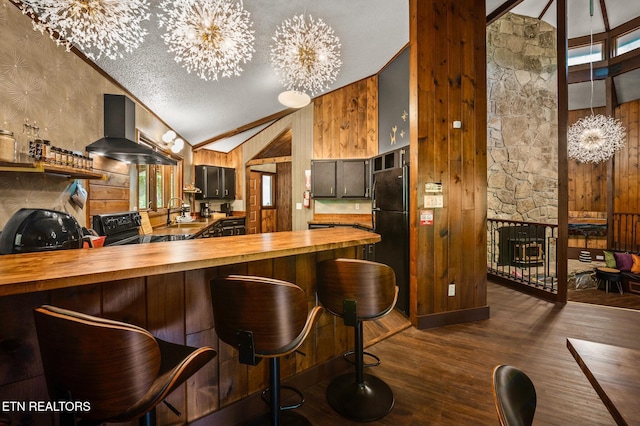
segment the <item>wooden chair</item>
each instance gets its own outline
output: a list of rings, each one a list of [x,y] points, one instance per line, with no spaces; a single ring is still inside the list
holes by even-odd
[[[60,308],[45,305],[34,310],[35,323],[44,371],[50,397],[54,400],[64,400],[90,403],[90,410],[80,410],[71,414],[61,414],[60,425],[76,424],[77,417],[87,424],[109,422],[123,422],[139,418],[140,425],[155,425],[155,407],[170,393],[216,356],[216,352],[210,347],[195,348],[167,342],[157,339],[146,330],[138,326],[88,315]],[[181,414],[167,403],[176,414]]]
[[[354,327],[355,341],[355,379],[352,372],[336,377],[329,385],[326,392],[327,399],[331,407],[344,417],[358,421],[373,421],[384,417],[394,406],[394,397],[391,388],[382,380],[370,374],[364,374],[363,321],[379,319],[392,311],[397,301],[398,293],[393,269],[384,264],[368,261],[352,259],[332,259],[320,262],[317,266],[317,291],[320,302],[332,314],[342,318],[345,325]]]
[[[300,397],[300,403],[282,408],[280,393],[282,387],[280,383],[280,358],[297,350],[309,334],[316,319],[322,312],[322,307],[316,306],[309,312],[307,297],[304,291],[294,284],[276,279],[251,276],[230,275],[226,277],[216,278],[211,281],[212,302],[216,332],[221,340],[237,349],[239,353],[239,361],[244,364],[255,365],[263,358],[268,358],[270,362],[269,388],[263,392],[263,398],[270,406],[269,418],[271,425],[298,425],[311,424],[303,416],[290,410],[299,407],[304,401],[302,394],[296,391]]]
[[[499,420],[502,426],[530,426],[533,421],[537,403],[535,387],[529,377],[522,371],[515,367],[507,365],[499,365],[494,368],[492,383],[494,400]]]

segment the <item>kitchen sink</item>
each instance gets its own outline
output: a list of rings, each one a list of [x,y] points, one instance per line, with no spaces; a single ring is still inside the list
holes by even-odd
[[[206,226],[206,223],[196,222],[177,222],[179,223],[174,223],[168,226],[170,228],[188,228],[201,227]]]

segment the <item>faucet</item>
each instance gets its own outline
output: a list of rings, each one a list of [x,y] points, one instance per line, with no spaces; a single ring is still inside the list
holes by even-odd
[[[184,203],[184,200],[178,197],[172,197],[174,198],[170,198],[167,204],[167,226],[171,225],[170,212],[171,214],[171,202],[174,200],[179,200],[180,202],[180,206],[181,208]]]

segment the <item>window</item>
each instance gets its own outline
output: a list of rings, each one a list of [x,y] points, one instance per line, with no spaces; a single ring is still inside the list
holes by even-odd
[[[600,61],[604,59],[603,52],[603,44],[594,42],[593,46],[588,45],[575,47],[568,50],[568,56],[567,60],[568,66],[583,64]]]
[[[267,173],[262,173],[261,178],[261,184],[262,190],[261,192],[262,196],[262,200],[261,204],[263,208],[275,208],[275,197],[276,191],[275,178],[275,174]]]
[[[137,210],[157,210],[160,208],[165,208],[170,199],[179,196],[179,189],[182,166],[182,161],[179,161],[177,166],[167,165],[136,165],[137,185]],[[138,131],[138,137],[146,143],[152,145],[159,145],[153,141]]]
[[[179,183],[177,177],[177,172],[178,166],[162,165],[137,165],[138,185],[138,209],[150,209],[154,210],[165,207],[170,199],[178,196]]]
[[[640,48],[640,28],[634,30],[624,34],[616,38],[616,55],[620,55],[636,49]]]

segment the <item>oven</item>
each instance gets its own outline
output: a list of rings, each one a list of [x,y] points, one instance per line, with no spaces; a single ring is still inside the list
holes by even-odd
[[[109,246],[150,243],[191,239],[193,235],[140,235],[139,229],[142,223],[140,214],[135,211],[128,212],[105,214],[94,215],[92,219],[93,228],[100,236],[106,236],[104,243],[105,246]]]

